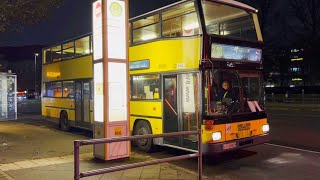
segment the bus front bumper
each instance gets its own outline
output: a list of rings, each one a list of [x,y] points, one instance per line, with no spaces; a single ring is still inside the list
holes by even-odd
[[[214,154],[221,153],[229,151],[233,151],[238,149],[256,145],[262,144],[270,141],[270,137],[269,134],[265,134],[265,135],[256,136],[248,138],[230,141],[220,143],[208,144],[203,144],[203,153],[206,154]]]

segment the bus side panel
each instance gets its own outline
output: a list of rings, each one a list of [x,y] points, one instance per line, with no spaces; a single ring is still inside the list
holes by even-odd
[[[74,101],[73,99],[59,98],[53,98],[43,97],[42,100],[42,115],[49,118],[55,118],[59,119],[61,111],[64,110],[68,113],[68,119],[72,121],[76,120],[75,119],[75,106]]]
[[[151,126],[152,132],[152,134],[161,134],[163,133],[162,126],[163,126],[162,119],[147,118],[143,117],[130,116],[130,133],[132,136],[133,132],[133,128],[135,121],[140,120],[145,120],[149,122]]]
[[[92,78],[93,74],[92,69],[92,56],[85,56],[79,58],[58,62],[43,65],[43,69],[42,78],[43,82],[70,80]]]
[[[160,101],[131,101],[130,104],[130,131],[132,132],[134,127],[133,127],[136,120],[139,119],[143,119],[149,121],[153,134],[161,134],[162,132],[162,102]]]
[[[130,47],[129,50],[129,56],[130,62],[134,61],[145,60],[147,59],[150,60],[150,69],[132,71],[129,73],[134,74],[156,72],[173,71],[178,70],[195,69],[199,68],[201,42],[200,37],[193,37],[191,38],[164,40],[147,43]]]

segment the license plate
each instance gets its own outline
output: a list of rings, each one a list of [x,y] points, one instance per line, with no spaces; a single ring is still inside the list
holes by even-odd
[[[238,133],[238,137],[241,138],[246,138],[251,136],[251,132],[248,130],[242,130],[244,131],[239,131]]]
[[[236,148],[237,146],[236,142],[232,142],[232,143],[223,144],[223,150],[226,150]]]

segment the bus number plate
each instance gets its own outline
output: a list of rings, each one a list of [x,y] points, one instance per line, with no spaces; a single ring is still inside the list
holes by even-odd
[[[232,143],[223,144],[223,150],[226,150],[236,148],[237,145],[236,142],[232,142]]]

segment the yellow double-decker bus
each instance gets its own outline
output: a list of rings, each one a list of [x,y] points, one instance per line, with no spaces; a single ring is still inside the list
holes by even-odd
[[[189,0],[179,2],[134,18],[130,20],[130,47],[129,51],[131,92],[130,111],[130,128],[133,135],[154,134],[202,129],[202,141],[205,153],[209,154],[227,151],[263,143],[269,140],[269,126],[267,122],[267,115],[263,108],[264,100],[264,94],[262,72],[262,37],[258,21],[257,10],[244,4],[231,0]],[[151,151],[155,144],[191,150],[197,148],[197,137],[179,137],[177,138],[164,138],[138,141],[137,145],[140,150]]]
[[[132,135],[157,134],[202,129],[202,143],[206,154],[225,152],[259,144],[269,141],[269,127],[264,109],[264,93],[262,71],[262,45],[263,41],[258,21],[257,10],[244,4],[231,0],[184,0],[137,17],[130,19],[129,49],[130,71],[130,130]],[[50,119],[56,119],[62,129],[67,130],[72,126],[91,129],[92,123],[92,69],[91,40],[90,35],[44,49],[42,114]],[[197,137],[162,138],[141,140],[136,143],[140,150],[147,152],[152,151],[156,145],[166,146],[193,151],[197,148]]]
[[[92,129],[93,116],[92,79],[93,70],[92,59],[91,35],[86,35],[54,45],[44,49],[43,50],[42,81],[42,115],[48,119],[58,123],[61,129],[66,131],[70,129],[70,127],[79,127],[87,129]]]

